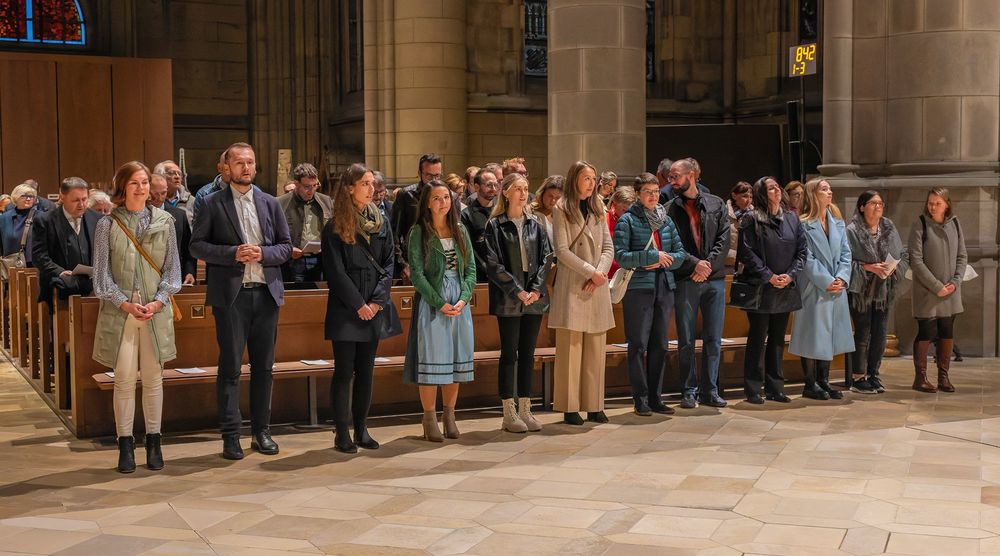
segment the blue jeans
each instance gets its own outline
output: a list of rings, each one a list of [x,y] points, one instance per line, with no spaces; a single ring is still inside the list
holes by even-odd
[[[718,393],[718,382],[722,332],[726,307],[724,278],[698,283],[691,280],[678,281],[674,294],[676,326],[678,337],[678,358],[680,375],[683,381],[684,396],[694,396],[697,392],[703,399]],[[695,360],[695,339],[697,315],[700,309],[702,317],[702,362],[700,379]]]

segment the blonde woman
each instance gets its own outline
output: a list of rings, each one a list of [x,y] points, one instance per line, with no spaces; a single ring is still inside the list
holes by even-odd
[[[829,385],[830,364],[835,355],[853,352],[855,347],[851,324],[847,291],[852,273],[852,256],[845,225],[840,209],[833,202],[833,192],[828,180],[814,179],[806,184],[800,218],[807,242],[807,257],[798,281],[803,307],[795,316],[789,352],[801,357],[805,378],[804,397],[821,400],[842,399],[842,393]]]
[[[554,221],[555,254],[562,269],[556,274],[548,325],[556,331],[556,348],[553,403],[555,410],[564,413],[564,422],[573,425],[583,425],[579,411],[586,411],[588,421],[603,423],[608,421],[604,411],[605,360],[607,331],[615,326],[608,285],[608,274],[614,254],[612,239],[605,218],[605,208],[597,193],[597,173],[594,166],[584,161],[576,161],[567,172],[564,195],[553,211]]]

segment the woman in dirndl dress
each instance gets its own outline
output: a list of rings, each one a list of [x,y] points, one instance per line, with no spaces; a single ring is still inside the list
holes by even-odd
[[[411,281],[416,291],[403,373],[407,382],[417,384],[423,411],[423,437],[431,442],[443,442],[442,433],[438,425],[436,409],[437,387],[441,386],[443,411],[444,437],[459,438],[454,412],[460,383],[473,381],[474,339],[470,302],[475,285],[476,269],[471,240],[466,228],[460,223],[456,200],[453,193],[442,181],[432,180],[420,195],[417,221],[410,231],[408,245]]]

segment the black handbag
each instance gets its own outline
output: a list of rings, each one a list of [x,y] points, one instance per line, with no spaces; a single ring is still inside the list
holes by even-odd
[[[765,284],[758,278],[750,278],[745,276],[743,268],[739,273],[735,275],[731,284],[729,305],[747,311],[755,311],[759,309],[761,304],[764,286]],[[755,218],[754,223],[755,230],[760,242],[760,230]],[[761,255],[766,266],[766,255],[763,248],[761,251]]]
[[[375,318],[379,320],[376,324],[376,330],[379,340],[396,336],[402,334],[402,325],[400,320],[394,303],[391,299],[378,313]],[[370,251],[370,245],[361,238],[357,239],[361,245],[361,250],[377,272],[381,281],[387,274],[384,269],[379,265]]]

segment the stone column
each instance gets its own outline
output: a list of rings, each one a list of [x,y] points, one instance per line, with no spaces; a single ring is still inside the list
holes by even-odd
[[[641,0],[549,0],[548,11],[549,30],[548,39],[548,173],[564,174],[573,162],[583,158],[602,170],[609,169],[623,175],[635,175],[645,170],[645,131],[646,115],[645,48],[646,24],[645,3]]]
[[[466,26],[466,6],[464,0],[364,0],[365,134],[365,155],[367,163],[383,172],[391,183],[406,183],[416,181],[418,160],[422,153],[434,152],[444,157],[444,167],[449,171],[464,171],[467,157]]]
[[[819,171],[830,179],[841,207],[853,214],[857,196],[863,189],[879,189],[887,201],[886,215],[896,222],[905,243],[910,230],[923,210],[927,190],[933,186],[949,187],[953,207],[962,224],[970,262],[981,277],[962,284],[965,312],[957,318],[956,335],[964,354],[996,356],[999,308],[996,296],[998,252],[997,233],[1000,125],[1000,2],[983,0],[919,0],[895,1],[847,0],[825,3],[824,78],[824,162]],[[894,325],[906,352],[915,332],[910,293],[913,284],[906,281],[894,311]]]

